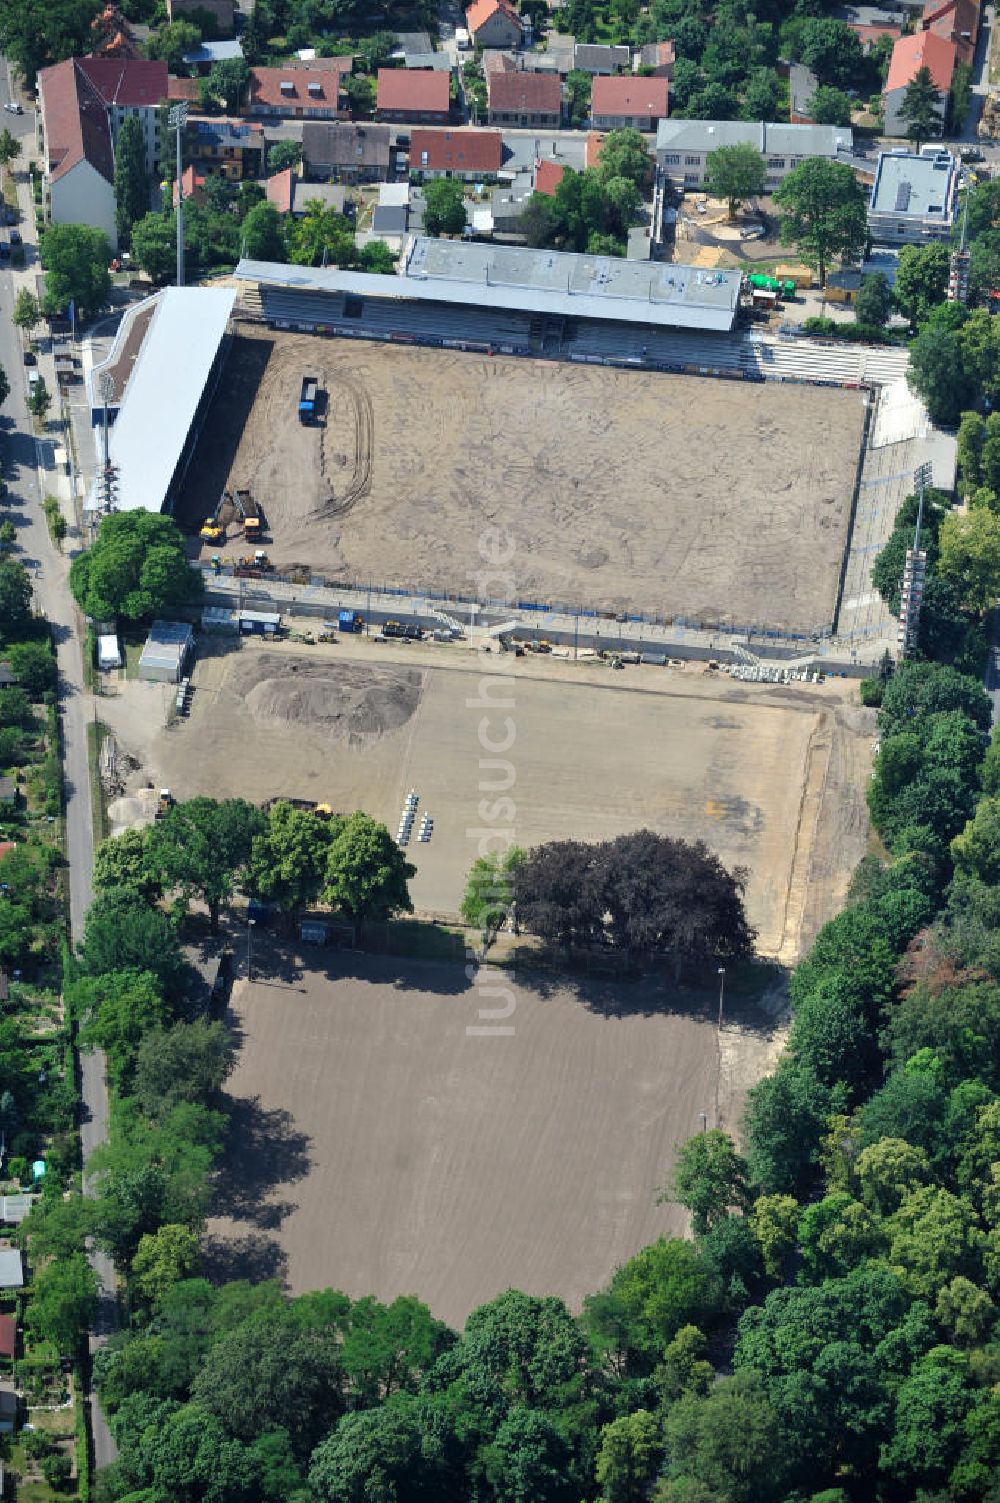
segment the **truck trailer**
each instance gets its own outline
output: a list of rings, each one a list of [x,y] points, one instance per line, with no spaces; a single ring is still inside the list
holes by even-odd
[[[316,417],[318,386],[318,378],[311,376],[304,376],[302,380],[298,410],[299,422],[305,424],[310,424],[314,422]]]

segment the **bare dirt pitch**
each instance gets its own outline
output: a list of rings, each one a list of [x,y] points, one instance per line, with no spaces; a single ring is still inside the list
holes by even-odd
[[[273,559],[347,581],[439,590],[479,599],[480,539],[490,526],[510,532],[516,545],[511,571],[515,599],[795,631],[828,628],[832,619],[863,425],[861,393],[794,385],[744,383],[334,340],[275,332],[236,340],[191,468],[177,515],[192,528],[212,510],[223,488],[251,486],[271,523]],[[313,429],[297,423],[298,391],[303,374],[316,374],[329,399],[323,422]]]
[[[687,1217],[680,1207],[656,1204],[656,1191],[670,1173],[675,1145],[700,1129],[700,1115],[734,1125],[745,1089],[773,1064],[774,1040],[739,1029],[739,1076],[720,1076],[716,1028],[699,1016],[641,1011],[670,1000],[633,987],[618,995],[636,1010],[619,1017],[607,1011],[611,988],[594,997],[512,987],[511,1036],[472,1036],[481,1005],[497,1006],[469,985],[461,969],[337,955],[326,972],[273,969],[264,981],[235,986],[232,1012],[243,1043],[229,1090],[235,1102],[231,1153],[220,1182],[220,1201],[208,1229],[211,1261],[228,1272],[283,1276],[294,1293],[332,1285],[354,1296],[416,1294],[440,1317],[460,1326],[470,1309],[513,1285],[534,1294],[560,1294],[575,1307],[605,1283],[617,1265],[660,1235],[681,1233]]]
[[[196,662],[191,716],[163,731],[171,687],[127,682],[119,696],[102,699],[101,715],[142,765],[132,781],[170,787],[176,796],[304,797],[341,810],[365,809],[394,829],[406,793],[413,787],[435,823],[433,840],[407,849],[418,870],[410,891],[419,912],[454,917],[484,829],[527,846],[556,838],[604,839],[645,826],[669,835],[705,840],[726,864],[749,868],[748,906],[763,952],[791,961],[841,902],[850,872],[864,851],[867,825],[864,797],[874,716],[856,706],[854,686],[833,682],[817,687],[746,686],[693,666],[677,670],[638,668],[613,675],[605,668],[545,659],[480,657],[460,647],[378,645],[363,638],[341,638],[338,647],[233,642]]]

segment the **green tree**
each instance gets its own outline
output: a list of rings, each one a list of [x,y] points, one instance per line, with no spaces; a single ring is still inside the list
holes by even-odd
[[[34,385],[30,391],[27,401],[27,406],[32,415],[40,421],[45,419],[52,402],[52,397],[46,386],[44,380],[40,379]]]
[[[697,1236],[704,1236],[734,1208],[742,1210],[748,1206],[749,1200],[746,1165],[728,1134],[717,1128],[690,1137],[679,1151],[668,1188],[659,1198],[680,1203],[691,1212],[693,1230]]]
[[[953,427],[974,394],[974,387],[964,367],[960,337],[953,330],[928,324],[922,329],[911,347],[911,356],[907,379],[911,387],[924,402],[932,421],[942,426]]]
[[[221,100],[226,110],[234,114],[239,114],[247,102],[246,92],[250,82],[250,66],[244,57],[221,59],[213,64],[208,75],[208,86],[213,96]],[[271,167],[275,171],[282,169]]]
[[[484,937],[494,936],[511,913],[513,906],[513,875],[525,854],[519,847],[509,847],[503,855],[492,853],[477,858],[469,874],[460,911],[466,923],[483,931]]]
[[[150,185],[146,167],[146,151],[142,126],[137,116],[130,115],[122,122],[115,145],[114,188],[116,207],[116,225],[120,247],[129,248],[133,225],[148,213],[150,200]]]
[[[956,868],[985,883],[995,886],[1000,884],[1000,799],[987,797],[980,800],[973,817],[951,843],[951,852]]]
[[[165,61],[172,73],[179,73],[183,66],[184,54],[196,50],[201,42],[201,29],[189,20],[179,19],[161,25],[152,32],[146,45],[146,55],[151,59]]]
[[[843,20],[809,16],[802,28],[799,54],[801,61],[815,74],[821,85],[831,85],[843,90],[857,87],[865,74],[866,62],[861,42],[857,36]]]
[[[984,480],[983,467],[983,458],[987,432],[986,423],[979,413],[972,411],[962,414],[958,432],[958,460],[963,493],[967,495],[981,486]],[[997,473],[1000,478],[1000,435],[998,435],[997,451]]]
[[[650,156],[641,132],[631,128],[609,131],[602,140],[596,169],[604,181],[622,178],[640,188],[650,179],[652,166]]]
[[[878,1224],[871,1211],[846,1192],[837,1190],[805,1208],[800,1219],[798,1236],[801,1250],[802,1264],[806,1277],[816,1282],[846,1274],[856,1265],[879,1252],[882,1240]]]
[[[780,92],[778,79],[773,69],[765,67],[754,70],[749,77],[743,95],[741,112],[744,119],[755,121],[767,121],[775,119],[779,108]]]
[[[245,217],[242,227],[242,254],[250,259],[284,262],[287,256],[281,217],[275,205],[269,202],[263,202],[254,206]]]
[[[1000,338],[993,315],[985,307],[972,310],[963,322],[958,334],[962,355],[962,366],[967,377],[992,405],[1000,398]],[[994,468],[989,479],[997,479],[996,465],[998,430],[997,414],[992,413],[992,429],[987,419],[988,446],[993,439]]]
[[[992,722],[992,705],[979,680],[945,665],[907,661],[899,665],[886,687],[879,715],[879,728],[886,736],[914,730],[915,724],[932,716],[959,710],[981,730],[987,731]]]
[[[605,1351],[616,1366],[635,1372],[650,1372],[668,1344],[682,1327],[714,1314],[721,1302],[722,1291],[693,1245],[680,1239],[661,1239],[642,1250],[616,1271],[605,1293],[588,1297],[584,1303],[584,1319],[599,1347]]]
[[[206,797],[199,797],[173,806],[155,827],[148,841],[148,852],[154,870],[161,872],[165,890],[179,890],[185,901],[195,896],[200,897],[208,909],[212,933],[217,932],[222,904],[231,896],[234,878],[249,862],[254,839],[264,832],[265,819],[261,811],[243,799],[236,798],[219,801]]]
[[[72,302],[78,319],[94,315],[106,305],[110,295],[111,283],[109,268],[111,249],[106,235],[98,229],[78,224],[55,224],[46,228],[40,236],[40,259],[46,274],[45,312],[64,314]]]
[[[288,140],[280,140],[272,143],[268,146],[267,163],[269,172],[275,174],[290,168],[296,168],[302,162],[302,146],[300,142]]]
[[[32,1283],[32,1296],[27,1315],[27,1323],[37,1338],[51,1341],[61,1354],[75,1356],[96,1315],[98,1303],[97,1279],[84,1254],[76,1252],[51,1261],[35,1274]]]
[[[198,1237],[188,1226],[165,1224],[154,1233],[141,1236],[132,1264],[132,1277],[134,1286],[140,1297],[152,1305],[157,1304],[170,1287],[196,1274],[200,1265],[200,1246]]]
[[[464,231],[467,220],[464,196],[464,187],[461,181],[441,178],[429,181],[423,186],[424,202],[424,230],[430,236],[459,235]]]
[[[285,801],[277,801],[268,812],[266,829],[252,841],[246,884],[257,896],[277,903],[294,917],[303,908],[317,899],[326,876],[326,866],[333,833],[333,825],[308,811],[297,809]]]
[[[875,328],[883,328],[887,322],[892,310],[892,292],[886,279],[882,273],[875,273],[864,276],[855,303],[855,318],[857,323]]]
[[[761,1248],[765,1270],[770,1278],[780,1279],[784,1259],[796,1244],[800,1209],[797,1201],[790,1195],[760,1195],[755,1201],[749,1218],[752,1229]]]
[[[15,300],[13,316],[13,322],[19,328],[30,338],[31,333],[41,319],[41,310],[38,300],[27,287],[23,287],[18,290]]]
[[[126,1084],[135,1052],[146,1033],[162,1025],[166,1017],[166,1007],[159,979],[149,971],[117,970],[104,973],[99,977],[84,977],[72,982],[68,992],[77,1016],[82,1020],[81,1041],[85,1046],[96,1045],[108,1053],[112,1079],[119,1088]]]
[[[156,976],[163,991],[168,994],[178,986],[183,969],[183,962],[175,930],[166,915],[146,904],[132,892],[105,892],[96,898],[86,917],[81,959],[87,973],[96,977],[119,971],[148,971]]]
[[[940,549],[939,568],[941,575],[952,582],[963,605],[969,610],[982,613],[991,609],[1000,594],[1000,516],[987,510],[981,509],[964,514],[954,513],[945,518],[940,530],[939,545]]]
[[[933,1301],[945,1284],[958,1275],[976,1278],[984,1240],[972,1204],[942,1188],[924,1186],[906,1196],[888,1223],[890,1264],[900,1269],[904,1284],[917,1296]]]
[[[484,1469],[497,1503],[531,1503],[540,1497],[555,1503],[571,1503],[576,1495],[569,1471],[570,1457],[566,1440],[548,1415],[519,1406],[510,1410],[484,1454]]]
[[[966,1357],[949,1347],[937,1346],[927,1353],[901,1385],[896,1397],[894,1433],[882,1452],[880,1468],[897,1486],[909,1489],[916,1485],[934,1488],[944,1483],[959,1453],[964,1436],[964,1421],[973,1401]]]
[[[816,266],[821,285],[825,286],[828,264],[833,256],[849,261],[859,255],[866,243],[867,227],[865,194],[850,168],[822,157],[806,161],[789,173],[776,190],[775,201],[781,211],[781,238],[784,243],[796,243],[799,252],[808,263]]]
[[[147,273],[155,284],[166,282],[173,273],[176,262],[176,235],[173,217],[168,217],[161,213],[150,212],[133,224],[131,235],[132,255],[142,269]]]
[[[857,1176],[863,1200],[881,1217],[888,1217],[895,1213],[904,1198],[926,1183],[930,1177],[930,1168],[927,1154],[922,1148],[915,1147],[901,1138],[883,1137],[862,1150],[857,1160]]]
[[[358,1503],[367,1499],[381,1499],[388,1503],[416,1503],[420,1497],[443,1496],[444,1477],[438,1475],[433,1445],[424,1450],[418,1407],[406,1396],[398,1397],[376,1409],[347,1414],[332,1433],[315,1450],[309,1468],[309,1492],[321,1503]]]
[[[232,1041],[222,1022],[196,1019],[191,1022],[178,1022],[168,1028],[157,1026],[144,1028],[137,1050],[133,1087],[135,1096],[144,1114],[152,1121],[160,1120],[183,1103],[212,1103],[232,1069],[234,1061]]]
[[[385,919],[399,912],[413,912],[407,884],[417,870],[407,861],[386,827],[362,812],[356,812],[335,828],[328,852],[325,883],[321,893],[323,901],[340,908],[358,925],[370,918]]]
[[[0,48],[24,76],[29,87],[34,87],[35,75],[40,68],[68,57],[85,55],[91,47],[91,25],[99,7],[97,0],[64,0],[56,5],[50,0],[4,0],[0,7]]]
[[[753,1179],[767,1192],[774,1194],[798,1194],[806,1190],[819,1161],[821,1140],[832,1106],[831,1093],[808,1065],[785,1055],[774,1074],[766,1077],[749,1091],[746,1120],[747,1157]]]
[[[157,901],[162,894],[162,877],[151,859],[150,848],[151,832],[149,828],[131,828],[118,836],[106,838],[96,849],[93,879],[94,890],[101,892],[131,891],[146,901]]]
[[[596,1467],[596,1478],[606,1503],[642,1503],[659,1468],[663,1453],[662,1425],[655,1415],[641,1408],[602,1427]]]
[[[667,1475],[677,1481],[701,1484],[707,1493],[667,1492],[667,1498],[708,1497],[721,1503],[775,1503],[784,1496],[782,1472],[784,1451],[778,1418],[767,1397],[762,1384],[750,1373],[722,1380],[707,1397],[683,1396],[670,1411],[666,1421]]]
[[[995,1324],[997,1313],[994,1303],[986,1292],[966,1278],[958,1276],[940,1290],[935,1308],[936,1320],[959,1347],[970,1347],[983,1343]]]
[[[42,699],[45,693],[55,689],[57,680],[56,664],[50,641],[46,639],[13,643],[6,653],[7,660],[20,685],[32,701],[36,702]]]
[[[111,514],[103,519],[94,545],[75,559],[70,570],[71,590],[84,613],[96,619],[120,617],[133,621],[155,616],[171,606],[195,602],[204,590],[201,576],[187,564],[183,537],[172,518],[142,510]]]
[[[850,97],[841,90],[830,85],[819,85],[807,104],[807,113],[817,124],[847,127],[851,124],[852,106]]]
[[[0,559],[0,631],[9,636],[19,632],[28,624],[31,617],[32,587],[30,579],[22,563],[8,559]]]
[[[931,137],[940,135],[943,128],[943,116],[940,97],[928,67],[924,66],[919,69],[905,89],[898,113],[907,127],[906,134],[913,143],[915,150],[919,152],[921,144]]]
[[[714,1367],[706,1358],[707,1342],[702,1332],[692,1324],[682,1327],[667,1345],[655,1375],[657,1389],[665,1405],[669,1405],[686,1393],[707,1394],[715,1379]]]
[[[325,207],[321,200],[306,200],[304,214],[287,227],[288,259],[296,265],[318,265],[324,258],[336,265],[352,265],[357,257],[353,228],[346,218]]]
[[[721,147],[707,154],[705,188],[713,196],[727,200],[730,220],[734,219],[739,208],[747,199],[764,193],[766,166],[762,153],[750,144],[736,144]]]

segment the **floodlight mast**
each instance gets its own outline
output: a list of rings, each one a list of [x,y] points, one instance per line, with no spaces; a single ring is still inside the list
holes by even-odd
[[[184,284],[183,192],[182,173],[182,135],[187,122],[188,106],[187,102],[181,102],[171,108],[168,115],[168,126],[176,131],[176,191],[177,195],[176,212],[176,285],[181,288]]]

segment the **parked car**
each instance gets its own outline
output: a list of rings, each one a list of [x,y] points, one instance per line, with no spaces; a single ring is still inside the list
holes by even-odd
[[[24,365],[27,367],[32,367],[36,365],[37,361],[35,353],[29,349],[24,351],[23,358]]]
[[[8,101],[3,107],[9,112],[16,115],[23,115],[23,107],[18,101]]]

